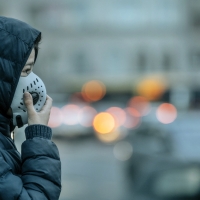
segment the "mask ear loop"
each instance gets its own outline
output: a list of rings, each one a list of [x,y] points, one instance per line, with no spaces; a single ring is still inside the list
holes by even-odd
[[[15,127],[12,122],[13,121],[13,117],[12,115],[12,119],[10,123],[11,137],[11,138],[13,141],[13,143],[15,143],[14,134],[15,134],[14,129],[15,131]]]
[[[12,134],[11,137],[13,141],[13,143],[15,143],[14,134],[14,129],[11,134]]]
[[[13,141],[14,144],[15,142],[14,136],[15,132],[14,134],[14,128],[11,133],[11,138]]]

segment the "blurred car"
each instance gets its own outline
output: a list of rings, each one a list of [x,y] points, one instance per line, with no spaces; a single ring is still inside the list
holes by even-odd
[[[184,200],[200,199],[200,161],[196,160],[190,160],[184,159],[174,154],[174,145],[176,145],[171,136],[171,134],[164,129],[159,127],[153,126],[147,123],[138,129],[134,131],[134,134],[129,134],[126,140],[132,144],[134,151],[131,157],[126,163],[126,175],[128,182],[127,184],[131,193],[139,199],[139,196],[142,195],[147,199],[164,200]]]

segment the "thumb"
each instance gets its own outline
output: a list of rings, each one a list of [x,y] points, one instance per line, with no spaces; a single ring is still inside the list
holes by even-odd
[[[27,112],[30,114],[35,112],[35,110],[33,106],[33,100],[31,94],[27,92],[25,92],[23,97],[24,99],[24,103],[27,109]]]

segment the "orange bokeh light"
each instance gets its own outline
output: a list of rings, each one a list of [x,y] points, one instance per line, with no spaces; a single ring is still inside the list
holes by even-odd
[[[92,126],[93,120],[95,116],[97,113],[97,111],[93,108],[90,106],[86,106],[82,108],[81,109],[78,115],[79,123],[83,126],[88,127]]]
[[[137,85],[137,91],[140,96],[144,96],[145,97],[149,100],[158,100],[162,96],[166,89],[166,88],[163,82],[159,80],[155,79],[146,79],[142,81]]]
[[[63,123],[67,124],[68,125],[74,125],[78,124],[79,120],[78,122],[78,114],[80,110],[79,106],[72,104],[71,104],[64,106],[62,109],[63,119]]]
[[[132,97],[129,102],[128,105],[129,107],[134,108],[139,112],[141,116],[143,116],[147,115],[150,111],[150,104],[147,98],[146,98],[142,96],[134,96],[136,97]]]
[[[156,115],[157,118],[161,123],[166,124],[172,123],[177,117],[177,110],[174,105],[173,105],[169,103],[164,103],[160,105],[157,110]]]
[[[50,118],[48,123],[48,127],[49,125],[52,129],[53,128],[60,126],[62,123],[62,113],[60,109],[56,107],[52,107],[51,109]]]
[[[108,109],[105,111],[109,113],[115,118],[116,124],[116,126],[122,126],[124,123],[126,119],[126,114],[124,110],[118,107],[112,107]]]
[[[92,101],[97,101],[103,98],[106,93],[106,89],[105,85],[102,82],[95,80],[91,81],[90,81],[84,84],[82,88],[82,95],[85,100],[89,102]]]
[[[116,125],[114,117],[110,114],[106,112],[102,112],[98,114],[97,114],[94,119],[93,122],[93,126],[96,131],[101,134],[106,134],[111,132],[115,129]]]
[[[140,124],[141,122],[140,113],[135,109],[130,107],[126,107],[128,108],[125,108],[126,116],[126,120],[124,124],[124,128],[125,127],[129,129],[137,128]]]

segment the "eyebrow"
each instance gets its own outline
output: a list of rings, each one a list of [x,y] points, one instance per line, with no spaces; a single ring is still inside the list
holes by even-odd
[[[27,63],[25,64],[27,65],[34,65],[34,62],[29,62]]]

